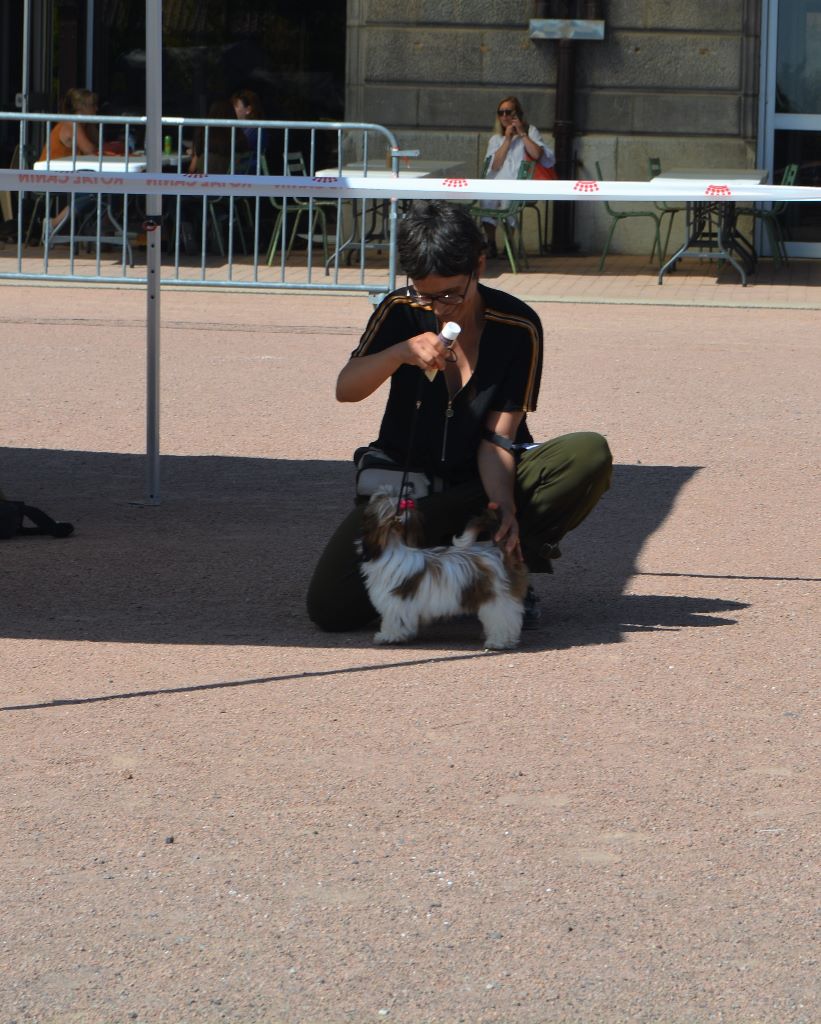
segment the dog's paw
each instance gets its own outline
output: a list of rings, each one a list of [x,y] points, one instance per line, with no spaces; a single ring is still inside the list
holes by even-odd
[[[501,638],[487,637],[484,642],[484,649],[487,651],[513,650],[519,646],[520,639],[518,635],[515,637],[505,637]]]
[[[373,643],[380,645],[406,643],[414,639],[413,635],[380,631],[373,636]]]

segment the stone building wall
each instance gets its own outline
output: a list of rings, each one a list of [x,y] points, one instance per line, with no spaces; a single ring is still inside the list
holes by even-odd
[[[759,43],[762,0],[604,0],[605,40],[576,43],[576,150],[579,177],[594,177],[597,159],[605,177],[636,181],[647,177],[647,157],[659,156],[663,166],[754,166],[758,108]],[[394,131],[403,147],[420,149],[426,158],[462,158],[467,176],[479,175],[498,100],[511,93],[520,97],[528,118],[550,142],[555,112],[556,42],[529,39],[528,22],[536,13],[532,0],[348,0],[346,119],[379,122]],[[602,244],[609,218],[598,204],[578,204],[576,238],[582,248],[594,251]],[[648,222],[642,219],[621,224],[614,240],[614,251],[645,251]]]

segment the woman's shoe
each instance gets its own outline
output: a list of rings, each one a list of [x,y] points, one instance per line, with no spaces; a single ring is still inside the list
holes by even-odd
[[[540,600],[531,586],[528,587],[524,600],[524,613],[522,625],[522,630],[530,630],[534,629],[538,626],[541,615],[541,610],[537,607]]]

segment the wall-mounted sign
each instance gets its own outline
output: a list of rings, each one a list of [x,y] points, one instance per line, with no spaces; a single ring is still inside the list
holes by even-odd
[[[529,37],[534,39],[604,40],[605,21],[601,20],[563,19],[531,19],[529,23]]]

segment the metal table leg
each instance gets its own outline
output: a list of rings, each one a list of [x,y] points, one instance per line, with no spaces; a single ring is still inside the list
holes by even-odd
[[[713,203],[687,202],[686,207],[686,229],[685,242],[660,269],[657,284],[662,285],[664,276],[683,257],[725,260],[731,264],[739,274],[744,287],[747,283],[747,275],[754,272],[756,261],[754,246],[737,230],[735,204],[730,202]]]

